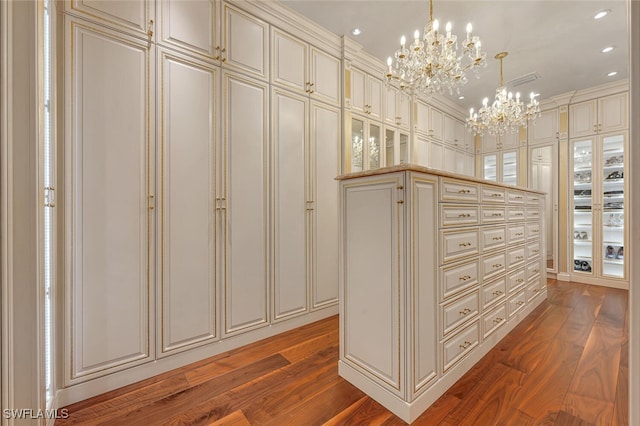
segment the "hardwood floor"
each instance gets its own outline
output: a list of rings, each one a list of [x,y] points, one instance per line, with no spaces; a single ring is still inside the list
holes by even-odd
[[[628,425],[628,339],[629,329],[627,291],[549,280],[547,299],[423,414],[414,425]],[[108,393],[68,406],[70,418],[56,421],[56,425],[82,424],[135,425],[354,425],[400,425],[405,423],[338,375],[338,320],[335,316]]]

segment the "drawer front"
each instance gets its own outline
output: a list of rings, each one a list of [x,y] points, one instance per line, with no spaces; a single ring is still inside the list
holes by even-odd
[[[504,207],[482,206],[482,223],[485,224],[500,223],[505,222],[506,212]]]
[[[527,239],[532,239],[539,238],[540,234],[540,223],[538,222],[535,222],[531,223],[527,223],[526,228],[526,233]]]
[[[483,336],[485,339],[496,330],[507,322],[507,310],[506,306],[503,302],[502,304],[500,304],[490,312],[483,316]]]
[[[500,300],[504,300],[506,296],[506,277],[502,277],[497,280],[483,286],[482,289],[482,298],[483,310],[487,308],[490,305]]]
[[[527,265],[526,270],[526,277],[527,281],[531,281],[533,277],[540,276],[541,269],[540,266],[540,261],[536,261]]]
[[[444,178],[441,179],[440,197],[441,201],[468,202],[478,203],[479,194],[479,185],[451,180]]]
[[[524,204],[526,199],[526,194],[522,192],[509,190],[508,192],[507,190],[507,200],[509,204]]]
[[[527,194],[526,197],[526,203],[529,205],[534,205],[539,206],[543,196],[539,194]]]
[[[525,293],[527,302],[533,299],[542,293],[543,288],[541,284],[542,280],[540,276],[538,276],[528,283]]]
[[[537,259],[535,258],[539,256],[540,256],[540,243],[539,241],[535,241],[535,242],[527,244],[526,247],[526,254],[527,258],[529,261]]]
[[[518,247],[510,247],[508,250],[507,259],[508,271],[520,265],[524,264],[525,256],[525,249],[522,245]]]
[[[525,292],[526,291],[522,290],[516,294],[508,299],[507,305],[508,309],[508,314],[509,318],[510,318],[519,311],[523,309],[526,303],[525,298]]]
[[[505,190],[500,188],[493,187],[487,186],[483,186],[482,191],[482,203],[505,203]]]
[[[483,251],[491,250],[505,247],[506,243],[506,231],[504,227],[494,227],[492,228],[481,228],[481,238]]]
[[[476,322],[471,325],[454,336],[443,344],[443,354],[442,358],[443,362],[443,372],[447,371],[452,367],[467,354],[473,350],[479,343],[480,332],[479,327],[479,322]]]
[[[441,263],[446,263],[455,260],[463,258],[467,256],[476,255],[479,253],[479,231],[476,227],[465,231],[452,231],[450,232],[442,231],[441,235],[442,245],[442,256]]]
[[[525,211],[523,207],[521,206],[509,206],[507,209],[507,216],[508,220],[513,221],[525,220]]]
[[[441,204],[441,226],[445,227],[450,226],[475,225],[479,224],[479,206],[460,206],[444,204]]]
[[[525,276],[525,268],[521,268],[515,271],[507,273],[507,290],[509,294],[512,294],[523,287],[526,283]]]
[[[526,210],[526,216],[527,220],[534,220],[539,219],[541,214],[539,208],[527,207]]]
[[[446,268],[441,268],[442,298],[444,300],[459,292],[478,284],[479,270],[479,260],[477,259],[470,262]]]
[[[447,304],[442,307],[443,336],[449,333],[454,329],[477,315],[479,311],[479,300],[478,291],[476,290],[470,294],[462,297]]]
[[[517,225],[512,225],[508,226],[507,230],[508,240],[508,244],[512,244],[525,241],[525,228],[524,224],[519,224]]]
[[[506,269],[506,254],[503,252],[495,255],[487,256],[483,257],[482,266],[483,264],[483,279],[496,275],[505,271]]]

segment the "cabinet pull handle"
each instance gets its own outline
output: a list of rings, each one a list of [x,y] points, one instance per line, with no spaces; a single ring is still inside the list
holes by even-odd
[[[461,189],[457,192],[460,194],[463,194],[470,193],[470,190],[465,189]]]
[[[520,306],[524,305],[525,302],[523,301],[517,301],[516,304],[518,306]]]
[[[460,218],[472,217],[471,216],[471,214],[469,213],[462,213],[457,216]]]
[[[467,242],[465,243],[461,243],[460,242],[459,247],[464,247],[471,246],[471,242]]]
[[[462,349],[466,349],[470,346],[471,346],[472,343],[467,341],[465,341],[464,344],[459,345],[460,348]]]
[[[216,46],[215,49],[215,50],[217,54],[214,58],[214,60],[220,60],[220,46]]]
[[[535,293],[539,292],[541,290],[537,288],[533,290]]]
[[[524,279],[518,279],[517,278],[516,283],[523,283],[524,281]]]
[[[221,55],[222,57],[221,61],[224,62],[226,62],[226,55]],[[226,48],[222,48],[221,51],[221,53],[226,53]]]
[[[464,275],[466,276],[459,277],[460,282],[461,281],[465,281],[470,279],[472,277],[468,275]]]
[[[521,256],[516,256],[517,261],[518,260],[521,260],[525,257]]]
[[[502,264],[498,263],[494,264],[491,266],[494,268],[499,268],[503,266]]]
[[[153,20],[149,20],[148,26],[147,29],[147,34],[149,38],[152,38],[153,34],[153,26],[154,22]]]
[[[464,308],[463,310],[459,312],[461,316],[462,315],[465,316],[471,312],[471,309],[467,308]]]
[[[502,239],[502,237],[493,237],[492,239],[495,241],[503,240]]]
[[[497,324],[498,323],[502,322],[503,320],[503,318],[498,317],[494,319],[493,322]]]
[[[494,296],[498,296],[504,293],[500,290],[496,290],[498,291],[494,291],[493,294]]]

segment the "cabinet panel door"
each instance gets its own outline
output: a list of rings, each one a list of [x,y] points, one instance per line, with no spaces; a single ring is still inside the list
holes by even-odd
[[[160,110],[159,145],[161,149],[161,192],[159,200],[161,204],[159,228],[163,239],[159,249],[162,270],[160,291],[162,296],[161,351],[165,352],[216,338],[216,271],[215,180],[215,121],[210,118],[218,116],[214,101],[218,96],[216,84],[217,77],[215,68],[161,50],[159,63],[160,81],[159,92],[163,94]]]
[[[155,2],[147,0],[133,1],[82,0],[69,0],[64,2],[65,9],[73,13],[79,13],[89,18],[105,21],[129,32],[137,33],[146,37],[150,25],[154,15],[153,9]]]
[[[383,85],[382,81],[371,76],[367,76],[368,95],[369,113],[371,117],[378,119],[382,119],[382,111],[383,89]]]
[[[268,306],[268,290],[269,286],[268,271],[268,224],[269,220],[268,189],[268,85],[226,72],[223,77],[224,121],[224,131],[226,170],[225,188],[226,212],[225,235],[225,279],[223,293],[225,304],[223,333],[228,334],[266,325],[269,317]]]
[[[403,128],[408,129],[410,125],[411,97],[404,93],[399,93],[398,98],[398,104],[397,108],[398,120],[397,124]]]
[[[444,117],[443,113],[439,110],[435,108],[430,108],[429,119],[429,135],[433,138],[438,141],[443,141],[444,137]]]
[[[311,183],[313,189],[311,198],[314,208],[312,212],[312,276],[312,307],[316,308],[331,304],[338,303],[338,275],[339,253],[338,247],[339,223],[339,183],[334,179],[340,172],[341,114],[339,109],[319,104],[311,103],[311,154],[313,158],[311,162],[313,179]]]
[[[569,137],[573,138],[577,137],[581,137],[593,134],[597,132],[596,114],[597,108],[597,104],[595,100],[573,104],[569,106]]]
[[[275,263],[274,278],[274,319],[279,319],[302,313],[308,310],[307,275],[307,255],[308,248],[306,238],[307,212],[306,193],[307,119],[308,99],[288,94],[274,89],[272,96],[274,164],[273,172],[274,180],[274,256]]]
[[[273,64],[272,75],[273,83],[280,84],[303,93],[307,90],[307,77],[308,73],[307,68],[308,46],[307,44],[277,29],[273,29],[272,33],[273,41]]]
[[[202,55],[208,58],[214,58],[218,41],[216,35],[217,28],[216,23],[216,9],[214,0],[187,0],[180,1],[162,0],[159,10],[159,18],[161,37],[161,42]]]
[[[559,116],[558,109],[552,109],[541,113],[540,117],[536,118],[535,122],[528,126],[531,144],[535,144],[553,142],[558,139],[558,131],[559,129],[558,124]],[[517,143],[512,146],[517,146]]]
[[[396,89],[391,86],[385,86],[384,93],[385,91],[385,102],[384,119],[385,123],[392,125],[396,125],[400,118],[397,109],[397,98],[398,94]]]
[[[599,131],[604,132],[623,130],[628,128],[628,95],[626,91],[625,93],[610,96],[599,99],[598,105],[599,123]]]
[[[444,160],[444,148],[442,144],[431,141],[429,143],[429,156],[427,164],[428,167],[441,170],[444,170],[445,165]]]
[[[351,68],[350,73],[350,96],[351,108],[356,111],[364,112],[365,106],[365,85],[366,77],[365,73],[355,68]]]
[[[146,42],[93,27],[66,17],[66,78],[65,109],[68,113],[65,127],[66,235],[68,266],[66,304],[69,318],[67,348],[71,353],[70,372],[65,376],[72,380],[95,373],[104,374],[150,359],[149,324],[150,281],[149,274],[151,268],[149,250],[152,245],[148,204],[152,132],[150,107],[153,103],[150,90],[153,84],[149,70],[153,61],[153,50],[149,50]]]
[[[268,79],[269,75],[268,61],[269,45],[269,25],[262,21],[225,3],[224,10],[223,35],[224,41],[221,53],[223,63],[249,73],[256,77]]]
[[[338,106],[340,105],[340,85],[341,65],[340,60],[321,51],[312,47],[311,50],[311,76],[310,81],[313,85],[310,90],[313,97],[332,104]]]
[[[415,121],[414,126],[416,131],[428,135],[429,133],[429,113],[430,107],[426,104],[419,101],[415,103]]]

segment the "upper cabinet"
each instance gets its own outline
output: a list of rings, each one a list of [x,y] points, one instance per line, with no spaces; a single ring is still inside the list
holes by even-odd
[[[91,20],[99,22],[127,32],[133,35],[152,38],[155,30],[154,24],[155,8],[155,1],[150,0],[128,1],[81,0],[69,0],[64,2],[64,6],[65,12],[81,16]]]
[[[347,91],[350,96],[350,106],[352,110],[366,114],[371,118],[381,120],[382,116],[383,82],[380,80],[356,68],[350,68],[350,86]]]
[[[416,111],[415,115],[416,119],[414,126],[415,131],[430,137],[438,141],[442,141],[444,136],[444,122],[443,124],[444,115],[440,110],[436,109],[421,101],[417,101],[415,104]]]
[[[411,97],[405,93],[398,90],[389,85],[385,85],[385,102],[384,119],[385,123],[403,128],[408,130],[410,125]]]
[[[289,89],[308,94],[314,98],[338,106],[340,102],[340,60],[276,28],[272,28],[272,83],[284,86]]]
[[[265,22],[230,5],[225,3],[223,12],[222,41],[220,52],[220,60],[223,64],[250,75],[265,80],[269,78],[269,68],[268,64],[269,52],[269,25]]]
[[[570,105],[569,110],[570,136],[572,138],[581,137],[601,133],[623,130],[628,128],[628,92],[616,94]]]
[[[203,56],[208,59],[219,60],[220,56],[219,36],[217,23],[219,3],[213,0],[181,1],[162,0],[158,5],[158,29],[160,33],[160,43]]]
[[[548,110],[541,113],[540,117],[536,118],[535,122],[529,125],[529,144],[542,144],[557,141],[560,137],[558,108]]]
[[[443,123],[444,127],[443,133],[444,143],[458,149],[467,150],[467,141],[465,133],[465,125],[463,122],[445,114]]]

